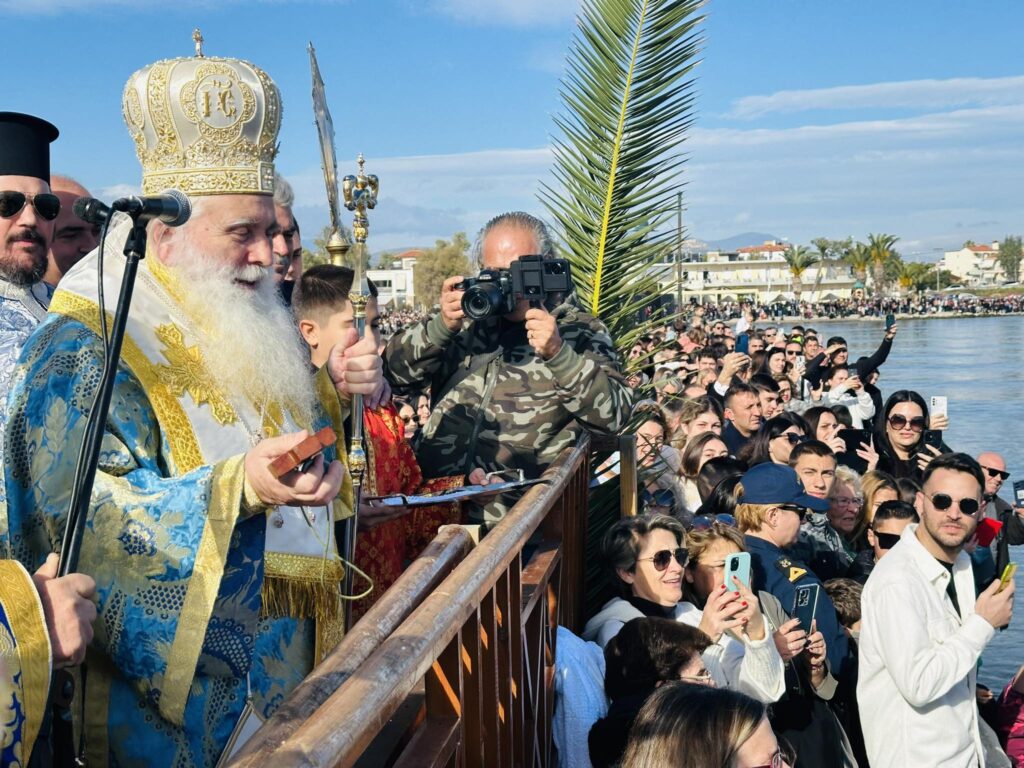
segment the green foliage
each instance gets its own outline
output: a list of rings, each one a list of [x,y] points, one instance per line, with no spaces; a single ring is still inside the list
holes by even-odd
[[[396,253],[386,251],[379,254],[377,266],[378,269],[397,269],[400,265]]]
[[[1007,236],[1000,245],[998,260],[1003,269],[1006,281],[1015,282],[1020,281],[1021,263],[1024,252],[1022,248],[1022,238],[1018,236]]]
[[[899,238],[894,235],[880,233],[878,234],[869,234],[867,246],[874,274],[874,290],[876,294],[883,294],[886,283],[886,265],[897,255],[893,247]]]
[[[857,242],[848,249],[842,260],[851,267],[857,279],[864,283],[866,282],[867,272],[873,261],[867,245]]]
[[[449,277],[458,275],[467,276],[472,272],[467,254],[471,245],[466,235],[459,232],[449,240],[438,239],[433,248],[425,249],[417,259],[413,272],[414,291],[417,303],[421,306],[429,308],[438,303],[443,282]]]
[[[572,264],[578,296],[583,304],[607,326],[624,360],[637,338],[651,329],[636,320],[637,313],[658,291],[658,273],[651,268],[675,241],[672,223],[681,182],[679,176],[684,160],[681,145],[694,119],[694,93],[692,77],[701,42],[697,0],[583,0],[575,38],[572,42],[561,90],[562,110],[555,120],[560,134],[554,140],[554,185],[544,185],[541,197],[557,226],[561,250]]]
[[[811,252],[806,246],[791,246],[784,252],[783,257],[789,268],[792,279],[792,289],[799,303],[803,288],[802,277],[806,270],[821,260],[820,256]]]

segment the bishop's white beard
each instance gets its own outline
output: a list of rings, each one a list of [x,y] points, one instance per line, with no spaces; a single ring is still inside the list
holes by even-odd
[[[316,400],[309,350],[299,335],[295,319],[280,298],[268,268],[256,265],[239,268],[221,264],[218,259],[202,252],[191,243],[186,230],[181,241],[181,250],[175,254],[175,268],[181,279],[186,307],[192,317],[199,318],[199,345],[208,371],[220,387],[232,399],[244,396],[261,408],[276,402],[289,409],[301,428],[312,428]],[[256,289],[240,286],[235,280],[260,281]]]

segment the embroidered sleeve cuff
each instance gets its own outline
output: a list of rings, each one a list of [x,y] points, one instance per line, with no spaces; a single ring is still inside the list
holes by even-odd
[[[243,477],[243,489],[241,511],[245,517],[251,517],[265,513],[271,509],[273,505],[267,504],[260,498],[251,484],[247,476]]]

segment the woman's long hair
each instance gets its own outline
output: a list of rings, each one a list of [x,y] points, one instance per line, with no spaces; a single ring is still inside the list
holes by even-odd
[[[877,452],[890,463],[891,473],[897,478],[902,475],[900,470],[902,463],[890,441],[886,429],[889,416],[892,410],[901,403],[914,403],[920,407],[927,427],[929,416],[928,407],[923,397],[914,390],[899,390],[892,393],[886,401],[882,411],[876,416],[875,431],[875,447]],[[923,430],[917,442],[912,448],[911,453],[920,445],[923,438]]]
[[[746,461],[751,467],[757,464],[772,461],[769,450],[771,441],[793,427],[797,428],[807,437],[808,426],[803,418],[796,414],[785,412],[768,420],[762,426],[741,449],[738,454],[737,458]]]
[[[634,722],[621,764],[623,768],[732,768],[738,751],[743,743],[749,739],[766,716],[765,705],[745,695],[728,689],[673,682],[661,686],[645,703]]]

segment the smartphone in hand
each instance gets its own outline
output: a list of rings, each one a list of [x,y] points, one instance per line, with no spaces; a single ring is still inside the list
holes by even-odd
[[[820,596],[820,584],[806,584],[796,588],[791,616],[799,620],[801,628],[810,635],[812,629],[812,624],[815,618]]]
[[[932,396],[930,400],[930,414],[932,417],[939,416],[948,416],[948,399],[944,396]]]
[[[1024,480],[1013,482],[1014,498],[1014,502],[1017,507],[1024,507]]]
[[[922,441],[924,445],[932,447],[940,451],[942,450],[942,430],[924,430]]]
[[[749,553],[745,552],[740,552],[736,553],[732,553],[726,557],[724,564],[724,581],[727,590],[735,591],[737,588],[733,578],[735,577],[746,586],[747,590],[751,588],[751,557]]]
[[[891,313],[886,315],[885,322],[885,327],[886,331],[890,330],[896,321],[894,314]]]
[[[1000,583],[996,593],[1002,592],[1013,580],[1018,565],[1014,563],[1008,563],[1006,566],[1000,578]]]

